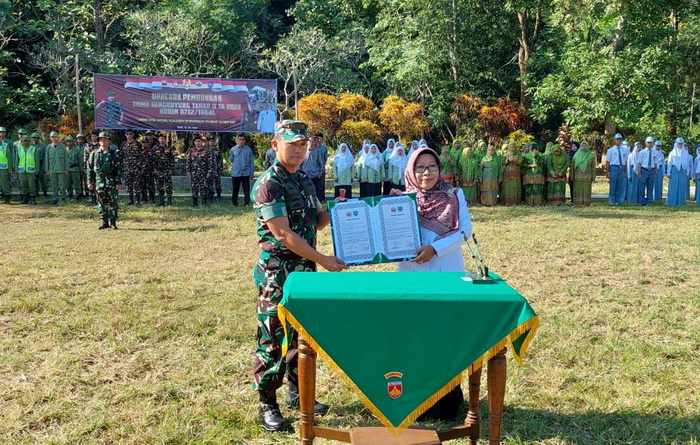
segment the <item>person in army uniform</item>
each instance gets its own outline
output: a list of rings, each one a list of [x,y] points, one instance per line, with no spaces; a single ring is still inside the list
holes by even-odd
[[[136,140],[133,130],[128,130],[125,132],[126,140],[121,147],[121,153],[127,191],[129,198],[127,205],[140,205],[140,195],[141,191],[140,176],[141,165],[143,156],[142,149],[142,144]]]
[[[215,137],[213,135],[208,137],[208,142],[210,151],[214,165],[213,180],[213,185],[210,190],[210,196],[213,201],[215,191],[216,194],[216,198],[220,200],[222,192],[221,180],[221,176],[223,169],[223,154],[222,154]]]
[[[274,137],[272,144],[277,154],[277,162],[262,174],[256,182],[252,193],[261,253],[254,269],[254,275],[259,294],[257,304],[257,345],[254,363],[254,387],[259,393],[259,412],[261,425],[268,431],[279,431],[286,428],[286,422],[280,412],[276,397],[276,390],[280,388],[286,374],[289,384],[289,391],[285,401],[288,407],[299,407],[297,334],[289,327],[287,340],[288,354],[282,357],[282,345],[285,338],[283,327],[278,317],[277,306],[283,295],[283,287],[287,277],[292,271],[315,271],[317,263],[330,271],[339,271],[347,268],[346,264],[336,257],[323,255],[316,250],[316,232],[329,225],[330,220],[328,212],[324,210],[317,196],[312,181],[299,169],[307,154],[307,124],[297,121],[285,120],[275,124]],[[315,402],[316,414],[325,414],[328,409],[327,405]]]
[[[207,193],[206,182],[212,175],[212,171],[213,163],[208,151],[203,145],[203,139],[198,133],[193,140],[194,146],[188,152],[186,168],[188,176],[191,182],[193,206],[195,207],[199,206],[198,199],[201,195],[203,205],[207,205]]]
[[[15,170],[14,162],[15,152],[13,144],[11,140],[6,138],[7,131],[5,127],[0,127],[0,192],[1,192],[5,203],[9,204],[11,200],[11,173]]]
[[[22,137],[22,145],[17,151],[17,170],[19,178],[20,190],[20,199],[22,204],[36,204],[36,186],[35,177],[37,169],[36,166],[36,147],[31,145],[30,138],[26,135]]]
[[[76,145],[81,149],[80,156],[80,172],[79,170],[81,192],[80,199],[88,197],[87,183],[86,179],[85,172],[84,151],[86,142],[85,137],[81,132],[76,135]]]
[[[96,107],[96,124],[101,116],[104,121],[104,125],[101,127],[121,127],[123,119],[124,112],[122,104],[116,100],[114,92],[109,92],[107,95],[107,101],[100,102]]]
[[[165,196],[167,193],[167,205],[172,207],[172,173],[174,166],[174,154],[172,148],[166,144],[166,138],[165,134],[160,134],[158,138],[158,145],[155,151],[154,166],[156,181],[156,186],[159,198],[159,202],[156,206],[166,206]]]
[[[49,175],[51,182],[53,198],[52,204],[58,204],[59,200],[64,202],[66,190],[65,181],[68,172],[67,151],[65,146],[59,143],[59,133],[53,130],[50,134],[51,143],[47,147],[45,154],[45,170]]]
[[[74,192],[79,201],[81,197],[80,173],[82,160],[82,149],[76,145],[73,137],[69,135],[63,140],[66,144],[67,158],[67,169],[68,175],[66,178],[66,189],[69,200],[73,200]]]
[[[155,203],[155,194],[156,190],[155,177],[155,170],[154,166],[155,162],[156,151],[158,146],[158,142],[155,138],[154,132],[149,130],[145,133],[146,141],[142,144],[147,148],[146,156],[143,179],[144,189],[144,201],[147,201],[151,203]]]
[[[26,130],[24,129],[19,129],[17,133],[18,133],[18,137],[17,141],[14,142],[14,148],[19,148],[23,146],[23,143],[22,138],[28,134]]]
[[[97,197],[98,209],[103,223],[97,228],[100,230],[110,228],[117,230],[116,222],[118,218],[118,195],[123,178],[123,173],[121,160],[117,150],[110,148],[111,144],[111,134],[102,131],[99,135],[99,140],[100,148],[92,152],[88,161],[88,189],[96,191]]]
[[[90,132],[91,141],[85,144],[84,149],[84,157],[83,155],[86,181],[86,189],[87,187],[87,178],[89,177],[89,173],[88,162],[90,154],[98,148],[99,148],[99,143],[98,138],[99,132],[95,129]],[[96,195],[96,191],[88,189],[87,193],[91,196],[92,205],[97,205]]]
[[[44,167],[44,161],[46,146],[47,145],[40,143],[41,135],[38,131],[31,134],[31,142],[34,147],[36,147],[36,153],[37,171],[35,176],[36,184],[36,189],[37,195],[43,192],[44,197],[48,197],[48,191],[46,179],[46,173]]]

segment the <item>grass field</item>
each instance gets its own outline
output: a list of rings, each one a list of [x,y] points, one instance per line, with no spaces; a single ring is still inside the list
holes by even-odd
[[[257,253],[253,211],[220,203],[208,208],[189,209],[183,198],[172,208],[123,208],[120,231],[98,231],[96,209],[79,203],[62,206],[0,206],[3,240],[0,244],[0,444],[45,444],[283,444],[296,443],[296,434],[267,434],[256,423],[256,395],[250,388],[255,329],[255,293],[251,272]],[[588,208],[473,207],[474,226],[490,268],[519,290],[539,313],[541,326],[520,368],[510,358],[504,428],[505,444],[699,444],[700,436],[700,207],[690,203],[682,208],[622,206],[613,209],[601,201]],[[379,425],[351,392],[320,362],[318,397],[333,407],[321,423],[343,426]],[[320,238],[320,250],[332,252],[327,230]],[[362,268],[393,271],[393,264]],[[287,417],[298,423],[298,412],[283,411]]]

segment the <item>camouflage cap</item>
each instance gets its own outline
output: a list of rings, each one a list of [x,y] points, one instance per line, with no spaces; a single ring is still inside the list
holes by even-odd
[[[18,129],[18,134],[23,134],[21,135],[27,134],[27,131],[24,129],[20,129],[19,131]]]
[[[30,137],[25,135],[26,136],[22,136],[21,140],[24,141],[30,141]]]
[[[54,131],[53,130],[50,134],[50,137],[58,137],[60,136],[58,132]]]
[[[0,127],[0,132],[4,132],[6,133],[7,131],[5,127]]]
[[[39,132],[35,132],[31,134],[31,137],[34,138],[40,138],[41,136]]]
[[[101,138],[111,139],[111,135],[107,132],[100,132],[98,137]]]
[[[294,120],[284,120],[276,123],[274,129],[275,135],[280,135],[285,141],[292,142],[308,140],[307,131],[307,124],[303,122]]]
[[[68,136],[63,140],[66,141],[70,141],[70,142],[74,141],[74,138],[72,136]]]

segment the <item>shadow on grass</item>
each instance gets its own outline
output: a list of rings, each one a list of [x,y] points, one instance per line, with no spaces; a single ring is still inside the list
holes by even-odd
[[[549,411],[514,408],[506,406],[504,410],[502,437],[504,443],[518,444],[555,443],[579,445],[602,444],[633,444],[638,445],[666,443],[696,443],[700,438],[700,417],[683,417],[670,413],[639,413],[634,411],[598,412],[591,411],[573,414],[561,414]],[[381,425],[359,401],[345,406],[332,407],[329,414],[317,420],[317,424],[344,429]],[[468,405],[464,404],[455,422],[416,422],[415,426],[424,427],[432,427],[441,430],[463,425]],[[488,413],[486,408],[487,400],[481,400],[482,427],[481,440],[488,438]],[[298,413],[288,417],[293,421],[298,421]]]
[[[203,226],[191,227],[169,228],[160,228],[156,227],[150,228],[119,228],[125,231],[143,231],[166,232],[197,232],[208,231],[218,226],[215,225],[207,225]]]

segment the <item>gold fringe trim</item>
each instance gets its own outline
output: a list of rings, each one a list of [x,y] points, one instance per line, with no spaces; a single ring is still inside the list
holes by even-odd
[[[360,389],[320,346],[316,341],[284,306],[280,305],[278,309],[278,316],[283,326],[287,338],[287,321],[295,329],[333,371],[337,373],[346,384],[351,388],[364,404],[380,421],[386,427],[396,436],[400,435],[402,430],[408,427],[422,414],[448,393],[463,382],[465,371],[467,377],[471,375],[478,370],[494,356],[507,346],[518,364],[522,365],[522,357],[527,349],[539,326],[539,317],[535,316],[518,326],[505,337],[490,348],[469,366],[458,374],[410,413],[398,426],[394,426],[388,419],[370,400]],[[520,355],[515,355],[515,350],[512,343],[529,330],[529,334],[524,340],[520,350]],[[287,343],[283,347],[283,357],[287,352]]]

